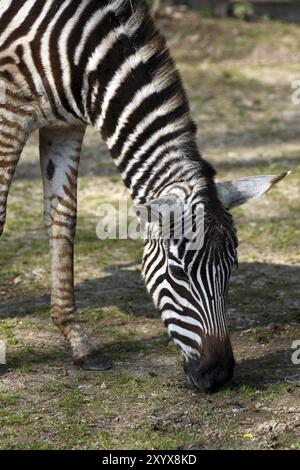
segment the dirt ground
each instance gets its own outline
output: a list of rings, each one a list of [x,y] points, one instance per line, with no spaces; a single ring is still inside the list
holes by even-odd
[[[214,394],[204,395],[189,386],[184,376],[178,351],[172,345],[144,288],[139,269],[142,251],[142,243],[131,241],[99,241],[96,236],[97,208],[101,202],[115,202],[126,192],[104,146],[96,132],[88,129],[82,158],[79,188],[79,215],[76,248],[76,292],[80,318],[114,363],[114,369],[101,373],[82,372],[72,367],[69,351],[60,334],[51,323],[49,313],[49,254],[48,243],[42,220],[42,191],[38,162],[37,135],[33,135],[23,154],[10,195],[7,226],[0,242],[0,339],[8,344],[8,373],[0,377],[0,449],[300,449],[300,366],[292,363],[292,343],[300,338],[300,250],[299,245],[300,107],[291,103],[292,81],[300,78],[300,26],[266,21],[251,23],[202,17],[197,13],[173,11],[159,20],[161,28],[167,36],[189,94],[193,115],[199,127],[199,144],[205,157],[217,167],[219,180],[258,174],[278,174],[288,169],[293,173],[266,197],[234,211],[240,242],[239,252],[240,268],[233,274],[228,301],[228,317],[237,366],[233,384]]]

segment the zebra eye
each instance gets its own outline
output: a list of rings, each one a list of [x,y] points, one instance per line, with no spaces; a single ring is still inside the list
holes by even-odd
[[[178,279],[187,280],[187,276],[185,272],[180,266],[176,265],[170,265],[169,267],[171,275]]]

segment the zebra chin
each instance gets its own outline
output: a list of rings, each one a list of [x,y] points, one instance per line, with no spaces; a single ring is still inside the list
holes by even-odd
[[[201,356],[194,355],[184,356],[183,365],[188,381],[199,390],[207,393],[214,392],[226,385],[232,380],[234,372],[235,362],[231,344],[229,338],[223,339],[212,337],[203,337]]]

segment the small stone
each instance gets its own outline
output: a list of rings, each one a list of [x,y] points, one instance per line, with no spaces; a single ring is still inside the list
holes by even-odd
[[[276,427],[276,431],[282,433],[280,432],[284,432],[287,431],[288,425],[285,423],[278,423]]]
[[[101,390],[106,390],[108,388],[106,384],[107,383],[102,383],[100,387]]]
[[[16,277],[13,281],[13,284],[16,286],[20,284],[22,281],[22,276],[20,276]]]
[[[65,375],[72,377],[76,377],[80,372],[78,368],[74,367],[70,367],[72,368],[68,368],[65,372]]]

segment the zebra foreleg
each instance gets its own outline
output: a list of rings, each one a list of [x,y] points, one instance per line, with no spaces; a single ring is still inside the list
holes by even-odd
[[[82,142],[85,130],[81,128],[65,129],[52,129],[48,128],[40,130],[40,146],[41,166],[44,188],[45,210],[45,224],[48,230],[51,247],[51,315],[54,322],[60,329],[71,345],[74,363],[85,369],[98,370],[106,369],[110,366],[98,355],[95,345],[89,339],[83,327],[77,319],[76,314],[74,290],[74,242],[76,226],[77,206],[77,176]]]
[[[27,139],[28,133],[26,132],[27,122],[24,116],[13,112],[13,106],[8,110],[3,106],[0,110],[0,237],[2,234],[4,229],[6,218],[7,199],[14,173],[22,151]]]
[[[14,103],[10,103],[9,108],[0,103],[0,238],[3,232],[6,220],[7,202],[10,187],[21,153],[26,142],[30,127],[31,118],[32,117],[21,111],[18,112],[18,108]],[[0,376],[6,374],[8,370],[6,365],[0,363]],[[0,93],[1,91],[1,82],[0,84]]]

